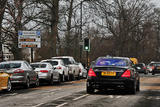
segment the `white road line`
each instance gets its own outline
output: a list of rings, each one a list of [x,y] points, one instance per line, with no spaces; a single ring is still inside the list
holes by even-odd
[[[73,101],[80,99],[89,95],[90,94],[85,94],[85,95],[78,97],[72,100],[75,100]]]
[[[34,106],[31,107],[38,107],[42,105],[48,103],[46,102],[38,104]],[[55,99],[54,100],[60,99],[64,97],[67,97],[65,96],[60,96],[62,97],[58,97]]]
[[[46,103],[41,103],[39,104],[31,107],[38,107]]]
[[[121,98],[123,96],[118,96],[115,98]]]
[[[61,107],[69,103],[63,103],[61,104],[55,107]]]

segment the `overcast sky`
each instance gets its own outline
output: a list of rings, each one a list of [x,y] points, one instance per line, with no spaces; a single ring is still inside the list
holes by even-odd
[[[156,6],[160,7],[160,0],[150,0],[154,3],[155,3]]]

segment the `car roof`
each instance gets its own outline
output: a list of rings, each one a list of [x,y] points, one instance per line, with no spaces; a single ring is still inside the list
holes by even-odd
[[[58,56],[56,57],[51,57],[54,58],[74,58],[71,56]]]
[[[40,62],[47,61],[63,61],[60,59],[45,59],[47,60],[43,60]]]
[[[14,60],[16,61],[7,61],[1,62],[1,64],[10,63],[23,63],[27,61],[18,60]]]
[[[35,63],[30,63],[33,64],[51,64],[47,62],[33,62]]]

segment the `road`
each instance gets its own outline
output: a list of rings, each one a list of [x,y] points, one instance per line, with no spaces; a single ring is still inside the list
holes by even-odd
[[[0,92],[0,107],[159,107],[160,105],[160,75],[156,75],[152,76],[151,74],[147,75],[145,75],[141,74],[141,91],[139,92],[135,95],[131,95],[122,90],[120,91],[110,90],[103,92],[96,91],[95,94],[90,95],[86,93],[85,88],[85,81],[87,80],[83,79],[78,81],[73,81],[65,82],[60,84],[56,84],[52,86],[50,86],[43,84],[39,87],[36,88],[24,89],[17,87],[11,92]]]

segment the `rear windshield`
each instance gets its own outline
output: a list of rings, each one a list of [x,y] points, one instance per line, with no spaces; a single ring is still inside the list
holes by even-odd
[[[31,67],[34,68],[46,68],[47,65],[45,64],[31,64]]]
[[[150,64],[148,65],[150,66],[160,66],[160,63],[152,63]]]
[[[56,58],[54,59],[59,59],[63,60],[64,64],[66,65],[71,64],[71,60],[70,62],[69,58]]]
[[[136,64],[137,67],[144,67],[144,64]]]
[[[58,61],[45,61],[43,62],[48,62],[49,63],[53,66],[54,66],[58,65]]]
[[[8,63],[6,64],[0,64],[0,69],[6,69],[19,68],[21,67],[21,63]]]
[[[126,61],[128,60],[122,59],[109,59],[101,58],[103,59],[99,59],[97,60],[95,65],[98,66],[123,66],[121,67],[126,66],[127,66],[130,64]]]

